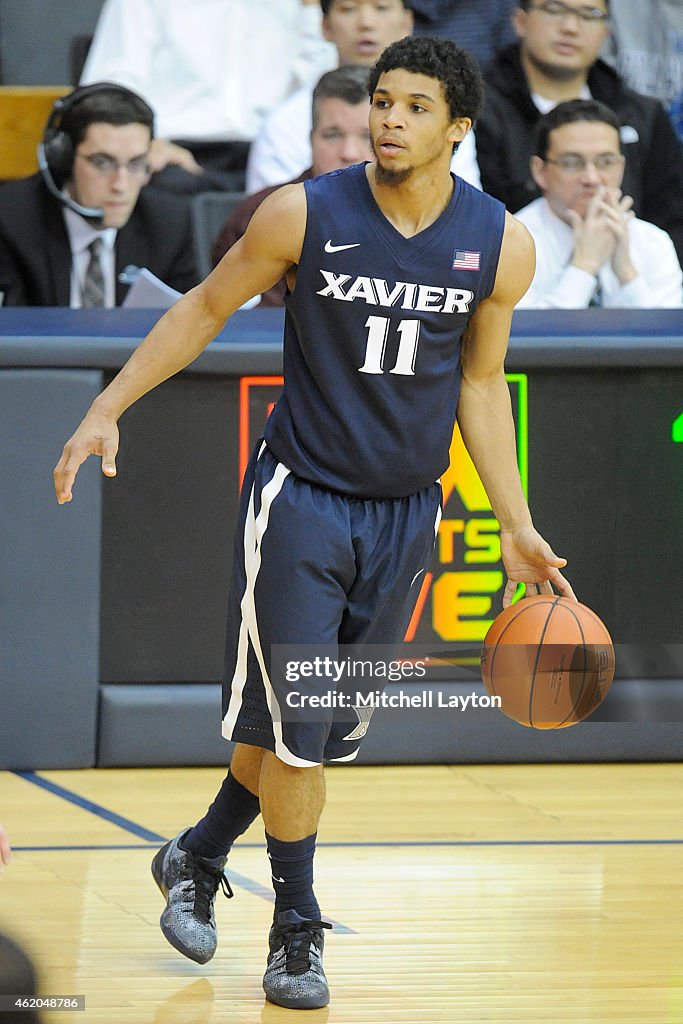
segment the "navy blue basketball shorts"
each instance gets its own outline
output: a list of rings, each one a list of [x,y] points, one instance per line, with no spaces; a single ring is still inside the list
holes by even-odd
[[[261,440],[253,454],[244,479],[236,535],[227,629],[223,706],[223,736],[234,741],[270,749],[284,762],[298,768],[354,760],[370,719],[366,708],[349,706],[316,710],[314,721],[288,711],[295,687],[273,652],[296,645],[296,649],[324,650],[330,654],[359,645],[395,645],[403,639],[431,557],[441,513],[441,487],[438,482],[403,498],[363,499],[329,490],[295,476]],[[374,691],[383,688],[373,679],[367,687]]]

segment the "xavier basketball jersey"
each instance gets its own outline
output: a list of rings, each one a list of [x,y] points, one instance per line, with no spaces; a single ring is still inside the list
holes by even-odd
[[[373,196],[362,164],[306,181],[307,223],[294,292],[286,300],[283,392],[266,425],[265,440],[277,459],[300,477],[333,490],[363,497],[403,497],[435,482],[446,469],[460,386],[460,340],[470,317],[493,289],[503,235],[505,211],[501,203],[457,178],[448,207],[431,226],[407,239],[384,217]]]

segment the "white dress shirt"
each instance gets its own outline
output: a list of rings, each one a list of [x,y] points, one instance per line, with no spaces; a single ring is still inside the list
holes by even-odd
[[[251,147],[247,169],[246,190],[249,195],[270,185],[285,183],[295,178],[312,164],[310,137],[312,122],[312,86],[307,86],[298,90],[281,104],[269,115]],[[473,132],[469,131],[452,160],[451,168],[457,175],[481,190],[481,182]]]
[[[318,5],[304,5],[296,0],[105,0],[81,80],[82,84],[105,80],[122,84],[141,94],[155,110],[157,136],[168,139],[215,141],[250,141],[257,133],[266,114],[302,83],[317,81],[321,74],[335,66],[336,50],[321,35],[321,11]]]
[[[573,229],[554,213],[545,198],[538,198],[514,215],[530,230],[536,246],[536,270],[531,286],[515,308],[540,309],[559,308],[572,309],[588,307],[596,291],[596,278],[588,272],[570,265],[574,247]],[[638,277],[622,286],[608,261],[598,274],[602,306],[614,308],[679,308],[683,303],[682,273],[673,244],[668,234],[651,223],[635,218],[628,223],[630,257]]]
[[[88,247],[95,238],[101,237],[103,244],[100,255],[105,287],[105,307],[112,309],[115,305],[115,257],[114,248],[117,232],[116,228],[107,228],[99,231],[93,227],[81,216],[68,208],[64,208],[63,212],[72,255],[71,268],[70,308],[82,308],[82,289],[91,254]]]

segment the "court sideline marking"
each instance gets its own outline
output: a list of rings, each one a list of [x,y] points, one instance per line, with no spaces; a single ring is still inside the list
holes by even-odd
[[[657,845],[683,845],[683,838],[617,839],[594,839],[489,840],[413,840],[365,841],[322,841],[315,844],[321,848],[351,848],[444,847],[481,847],[624,846]],[[81,808],[118,826],[151,843],[165,843],[168,838],[145,828],[137,823],[83,797],[78,794],[31,771],[14,770],[12,773]],[[91,844],[87,845],[15,846],[16,851],[51,851],[117,849],[149,849],[145,844]],[[237,843],[241,849],[261,849],[264,845],[260,843]],[[260,888],[272,900],[271,891],[253,881],[252,886]]]
[[[16,770],[12,773],[24,780],[45,790],[50,793],[147,841],[151,844],[165,843],[168,838],[150,830],[121,815],[31,771]],[[274,903],[274,895],[271,889],[248,877],[235,871],[230,867],[230,882],[271,903]],[[61,847],[65,850],[86,849],[150,849],[141,844],[137,847],[132,845]],[[355,930],[330,917],[329,919],[339,934],[357,934]],[[60,847],[20,847],[16,845],[15,850],[24,852],[50,849],[55,850]]]

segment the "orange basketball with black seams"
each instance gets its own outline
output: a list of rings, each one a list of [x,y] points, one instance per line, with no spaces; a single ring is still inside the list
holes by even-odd
[[[586,606],[563,597],[547,594],[522,599],[499,614],[490,627],[484,640],[481,657],[482,678],[489,695],[501,697],[501,711],[523,725],[543,730],[563,728],[582,722],[602,703],[608,692],[615,672],[615,652],[609,632],[597,615]]]

